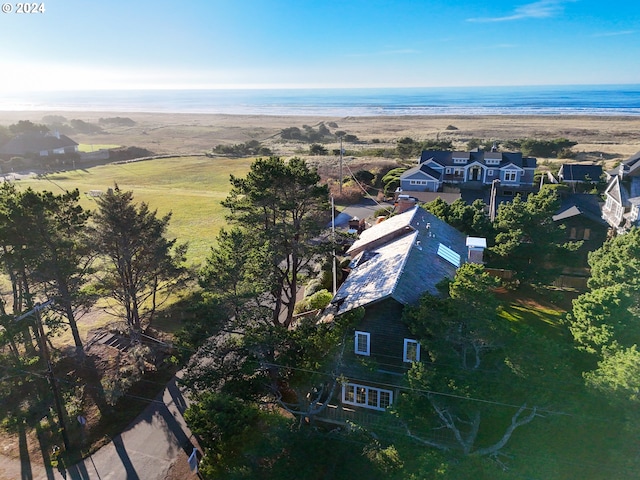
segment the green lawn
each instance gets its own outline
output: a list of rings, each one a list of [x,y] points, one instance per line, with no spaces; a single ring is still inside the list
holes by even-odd
[[[106,144],[78,144],[78,151],[84,153],[94,152],[103,149],[111,149],[118,148],[122,145]]]
[[[29,186],[36,190],[47,190],[57,193],[78,188],[82,195],[81,202],[84,209],[95,209],[95,201],[87,192],[94,190],[105,191],[117,183],[121,189],[134,191],[134,200],[147,202],[152,209],[157,209],[160,216],[171,211],[173,215],[169,227],[169,237],[189,243],[188,262],[200,264],[206,257],[217,233],[225,223],[225,209],[219,204],[227,195],[230,188],[229,175],[245,176],[253,159],[226,159],[202,157],[198,156],[161,159],[124,164],[99,166],[84,170],[79,169],[20,181],[18,184],[25,188]]]

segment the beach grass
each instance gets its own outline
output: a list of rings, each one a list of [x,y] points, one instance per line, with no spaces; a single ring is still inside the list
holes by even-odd
[[[176,238],[179,243],[188,242],[190,247],[187,256],[188,263],[198,265],[204,261],[220,228],[224,226],[226,210],[220,204],[230,190],[229,174],[240,176],[246,175],[253,158],[232,159],[196,156],[159,159],[123,164],[111,164],[84,170],[80,169],[45,175],[18,181],[22,188],[32,187],[36,191],[46,190],[58,193],[77,188],[81,194],[81,205],[86,209],[92,210],[96,208],[95,198],[89,192],[105,191],[117,184],[122,190],[133,191],[135,202],[145,202],[160,215],[172,213],[167,235],[171,238]]]

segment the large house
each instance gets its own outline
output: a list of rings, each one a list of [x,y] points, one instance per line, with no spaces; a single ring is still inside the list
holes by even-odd
[[[398,392],[393,386],[412,363],[420,360],[420,345],[401,320],[402,310],[405,305],[415,304],[425,292],[438,295],[437,285],[444,279],[453,278],[459,266],[481,252],[486,243],[483,239],[469,238],[422,208],[414,207],[364,231],[347,252],[352,258],[348,277],[338,290],[332,301],[338,315],[360,307],[364,307],[365,315],[355,330],[352,343],[343,357],[341,374],[349,380],[342,385],[341,404],[382,411],[392,403]]]
[[[640,151],[620,164],[616,169],[607,173],[609,177],[609,182],[605,192],[606,201],[602,211],[602,216],[611,227],[618,233],[624,233],[634,226],[640,225]]]
[[[0,157],[7,159],[13,157],[44,157],[74,153],[78,151],[78,143],[68,137],[57,132],[30,132],[19,134],[0,147]]]
[[[494,181],[498,180],[502,189],[524,189],[533,187],[534,174],[536,166],[536,159],[531,157],[524,157],[521,152],[504,152],[475,150],[470,152],[460,152],[427,150],[422,152],[418,165],[404,172],[400,179],[400,188],[402,192],[421,191],[439,191],[444,184],[460,184],[491,185]]]

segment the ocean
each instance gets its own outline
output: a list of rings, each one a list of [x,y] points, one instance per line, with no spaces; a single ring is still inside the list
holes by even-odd
[[[340,117],[349,116],[449,115],[564,115],[631,116],[640,115],[640,85],[587,85],[581,86],[553,86],[413,88],[228,90],[132,90],[20,93],[16,94],[0,93],[0,111],[84,111],[107,112],[202,113],[256,115],[290,115]]]

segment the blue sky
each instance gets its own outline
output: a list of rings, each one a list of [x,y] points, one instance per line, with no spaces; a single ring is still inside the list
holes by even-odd
[[[592,84],[640,84],[640,2],[627,0],[545,0],[534,2],[505,0],[483,1],[457,0],[355,0],[347,1],[267,0],[152,1],[142,0],[49,0],[44,2],[45,12],[36,14],[0,13],[0,87],[4,92],[31,90],[130,88],[209,88],[396,87]],[[15,12],[17,3],[8,3]]]

